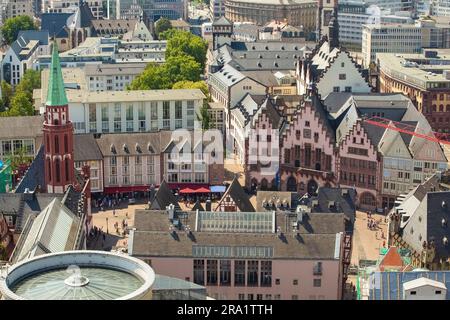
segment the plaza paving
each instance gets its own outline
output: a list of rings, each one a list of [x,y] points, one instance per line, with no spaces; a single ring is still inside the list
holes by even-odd
[[[380,250],[383,246],[383,242],[386,246],[387,229],[387,225],[385,221],[385,216],[380,214],[372,214],[372,219],[376,221],[380,221],[376,230],[371,230],[367,228],[368,218],[366,212],[357,211],[354,229],[352,255],[351,263],[354,265],[358,265],[360,260],[378,260]],[[381,237],[383,232],[384,238]]]

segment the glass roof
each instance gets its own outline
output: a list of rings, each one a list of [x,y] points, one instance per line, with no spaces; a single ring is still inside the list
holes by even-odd
[[[222,232],[267,233],[273,233],[275,229],[274,224],[275,218],[273,212],[226,212],[217,211],[213,212],[198,212],[198,222],[197,231],[212,232]]]
[[[143,281],[137,277],[129,273],[119,270],[96,267],[79,267],[80,274],[79,280],[67,269],[47,270],[23,279],[10,286],[12,291],[16,294],[26,299],[37,300],[110,300],[120,298],[133,292],[142,286]],[[73,285],[74,282],[78,284]]]

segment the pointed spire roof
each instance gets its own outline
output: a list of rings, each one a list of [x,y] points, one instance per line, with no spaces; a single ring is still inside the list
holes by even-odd
[[[66,96],[60,62],[57,44],[54,40],[53,45],[52,58],[50,70],[50,75],[47,95],[46,106],[63,106],[68,104],[67,96]]]

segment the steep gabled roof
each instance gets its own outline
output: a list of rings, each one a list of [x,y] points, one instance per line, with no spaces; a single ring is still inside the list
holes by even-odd
[[[58,50],[57,44],[56,40],[53,44],[52,57],[50,69],[50,75],[47,94],[46,106],[63,106],[68,105],[68,101],[65,90],[64,82],[61,69],[61,65]]]
[[[224,17],[226,16],[221,16],[220,18],[214,21],[213,21],[212,25],[215,26],[232,26],[233,24],[233,22],[232,22],[226,18]]]
[[[395,247],[390,247],[378,265],[380,271],[385,271],[386,269],[390,269],[394,268],[400,270],[402,270],[405,265],[404,261],[398,251],[398,248],[394,246]]]
[[[254,212],[255,210],[249,199],[248,195],[247,195],[236,177],[235,177],[225,193],[224,194],[218,204],[216,211],[217,211],[223,201],[224,201],[229,195],[241,212]]]
[[[58,198],[54,198],[50,204],[38,215],[34,217],[30,217],[18,242],[12,258],[12,262],[16,262],[46,253],[52,253],[78,249],[76,246],[82,220],[71,212]]]
[[[50,37],[63,38],[68,37],[68,28],[67,24],[70,17],[74,16],[74,13],[41,13],[41,30],[45,30],[49,32]]]
[[[160,185],[156,193],[155,194],[154,199],[151,199],[151,207],[149,207],[153,210],[165,210],[168,205],[172,204],[179,210],[180,208],[177,200],[175,196],[172,192],[167,183],[164,179]]]

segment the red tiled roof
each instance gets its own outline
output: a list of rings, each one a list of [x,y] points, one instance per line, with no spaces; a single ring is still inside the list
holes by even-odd
[[[398,252],[397,247],[390,247],[390,248],[382,260],[379,265],[380,271],[384,271],[385,266],[386,267],[397,267],[401,268],[405,265],[401,256]]]

